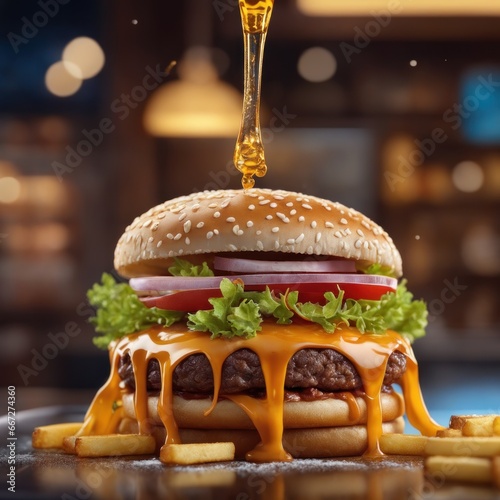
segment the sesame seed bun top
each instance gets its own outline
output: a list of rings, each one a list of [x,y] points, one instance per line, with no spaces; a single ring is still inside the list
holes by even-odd
[[[361,261],[366,264],[378,263],[393,270],[394,275],[398,277],[402,274],[401,257],[391,238],[381,227],[359,212],[338,203],[303,194],[286,191],[254,188],[249,190],[228,190],[206,191],[176,198],[154,207],[135,219],[120,238],[116,247],[114,263],[116,269],[123,277],[131,277],[167,274],[167,269],[175,257],[195,256],[226,252],[279,252],[291,254],[334,256]]]

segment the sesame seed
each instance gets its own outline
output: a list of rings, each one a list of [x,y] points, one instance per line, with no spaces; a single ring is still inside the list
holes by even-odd
[[[298,220],[299,222],[303,222],[305,221],[305,217],[303,216],[299,216]]]
[[[334,234],[334,236],[338,238],[342,238],[342,236],[341,232],[337,230]]]
[[[293,207],[293,202],[287,202],[286,205],[288,207]]]
[[[179,217],[178,219],[181,223],[187,216],[187,213],[186,212],[182,213]]]
[[[178,250],[178,254],[181,255],[185,252],[184,251],[182,248]]]
[[[254,225],[253,221],[247,221],[246,226],[250,228],[251,227]]]
[[[301,242],[302,242],[305,237],[304,233],[302,233],[295,239],[295,243],[297,243],[297,244]]]
[[[212,203],[208,205],[208,208],[214,209],[218,207],[218,204],[216,203]]]
[[[159,222],[155,222],[152,226],[151,229],[152,231],[156,231],[157,230],[159,226]]]
[[[212,238],[214,234],[213,231],[208,231],[206,235],[207,240],[208,239],[211,239]]]
[[[178,241],[182,236],[182,234],[181,233],[177,233],[174,237],[174,241]]]
[[[262,199],[264,200],[259,201],[259,205],[265,205],[270,203],[270,200],[266,199]]]
[[[263,250],[264,249],[264,245],[263,245],[262,241],[258,240],[257,239],[256,246],[259,250]]]
[[[228,247],[231,251],[236,251],[239,249],[233,244],[229,244]]]
[[[352,233],[350,229],[351,228],[347,228],[342,231],[346,234],[344,235],[351,235]]]
[[[169,239],[173,239],[174,237],[175,236],[171,233],[167,233],[166,237]]]
[[[274,247],[277,251],[279,249],[280,245],[279,241],[277,239],[274,243]]]
[[[160,213],[157,215],[157,219],[162,219],[166,217],[166,213],[162,212],[164,213]]]
[[[201,221],[195,226],[200,229],[204,226],[205,223],[202,221]]]
[[[304,203],[303,202],[302,207],[308,210],[312,210],[312,209],[311,205],[307,204],[308,203]]]
[[[257,230],[256,233],[256,235],[261,235],[262,231],[261,230]]]
[[[318,243],[319,243],[320,239],[321,241],[322,233],[320,232],[318,232],[315,237],[315,242]]]
[[[364,234],[362,230],[361,229],[357,229],[357,231],[356,231],[359,236],[364,237]]]
[[[345,218],[341,218],[340,221],[340,223],[344,225],[348,224],[348,222]]]
[[[159,240],[156,245],[157,248],[160,248],[163,242],[162,240]]]
[[[199,210],[200,206],[200,204],[194,204],[191,208],[192,211],[195,212],[198,210]]]
[[[314,219],[314,221],[312,221],[310,225],[313,229],[317,227],[317,223]]]
[[[272,220],[273,218],[273,216],[271,215],[267,215],[265,218],[268,220]]]
[[[239,225],[235,225],[232,230],[235,235],[242,235],[244,233],[243,230],[240,229]]]
[[[279,232],[279,229],[281,229],[277,226],[273,227],[271,231],[273,232],[271,233],[275,233]]]
[[[358,249],[361,248],[362,244],[362,243],[361,239],[357,239],[355,242],[354,246]]]
[[[248,209],[251,210],[255,210],[255,206],[256,205],[252,204],[248,206]]]
[[[310,255],[311,254],[313,253],[313,248],[312,246],[308,246],[306,250],[306,253]]]
[[[293,209],[291,210],[290,211],[290,215],[292,215],[292,216],[296,214],[297,212],[297,210]]]
[[[277,207],[277,203],[273,202],[270,204],[271,209],[272,208],[276,208]]]
[[[190,244],[190,239],[191,238],[187,237],[185,239],[185,244],[188,245]]]
[[[278,212],[276,214],[278,218],[280,218],[283,222],[288,223],[290,222],[290,220],[285,214]]]
[[[291,239],[287,239],[287,244],[292,245],[296,244],[295,243],[295,239],[293,238],[289,238]]]
[[[219,235],[219,230],[218,229],[214,229],[214,231],[213,229],[214,235]]]
[[[231,200],[229,197],[228,199],[224,200],[221,204],[221,208],[225,208],[230,204]]]
[[[142,227],[146,228],[147,227],[152,223],[152,220],[150,219],[146,220],[142,225]]]
[[[369,248],[369,242],[365,240],[363,244],[364,248],[367,249]]]
[[[333,223],[327,221],[326,223],[325,221],[325,227],[329,228],[333,228],[334,227]]]
[[[187,220],[183,225],[184,231],[187,235],[191,229],[191,227],[192,223],[191,220]]]
[[[151,235],[148,239],[148,243],[152,243],[154,239],[153,235],[152,237]]]
[[[226,220],[226,222],[231,223],[235,222],[236,219],[233,217],[227,217]]]
[[[221,214],[219,213],[221,212],[218,211],[214,212],[213,217],[215,218],[219,218]]]
[[[284,199],[284,197],[280,195],[274,195],[273,198],[280,201]]]

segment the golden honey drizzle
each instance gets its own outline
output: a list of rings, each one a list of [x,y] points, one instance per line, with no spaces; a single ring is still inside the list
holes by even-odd
[[[242,119],[233,158],[236,168],[243,174],[242,185],[245,190],[251,188],[255,185],[254,175],[261,177],[265,175],[267,170],[265,159],[260,126],[260,101],[262,66],[265,41],[273,8],[274,0],[239,0],[239,4],[242,21],[244,41],[244,93]]]
[[[134,405],[140,432],[146,434],[151,432],[147,412],[146,372],[149,359],[156,358],[160,363],[162,388],[158,402],[158,413],[166,430],[166,444],[180,442],[177,423],[173,417],[172,397],[172,379],[175,368],[182,360],[193,354],[204,353],[210,361],[214,376],[213,408],[218,400],[223,362],[231,353],[244,348],[252,349],[260,359],[266,387],[266,397],[261,399],[242,394],[224,396],[242,408],[250,418],[260,435],[261,443],[247,454],[247,459],[255,462],[286,461],[292,458],[285,450],[282,443],[283,429],[284,384],[288,362],[297,351],[306,348],[332,348],[343,354],[351,361],[361,377],[366,396],[368,445],[364,456],[381,456],[378,442],[382,432],[381,389],[388,359],[395,350],[402,352],[407,358],[407,368],[401,382],[408,420],[423,434],[432,437],[440,427],[431,419],[424,404],[418,381],[418,367],[410,346],[399,334],[389,330],[385,335],[360,334],[356,329],[343,327],[332,334],[325,333],[319,325],[309,324],[301,328],[297,325],[291,328],[264,321],[261,332],[253,339],[212,339],[206,333],[186,331],[184,325],[174,325],[167,329],[157,326],[143,332],[125,337],[111,347],[111,373],[109,379],[97,394],[88,411],[80,435],[115,433],[123,415],[121,408],[113,411],[113,403],[121,400],[122,390],[119,385],[118,366],[120,357],[128,352],[131,356],[136,386]],[[348,393],[340,393],[338,397],[348,404],[350,417],[354,423],[359,420],[359,408],[353,395]]]

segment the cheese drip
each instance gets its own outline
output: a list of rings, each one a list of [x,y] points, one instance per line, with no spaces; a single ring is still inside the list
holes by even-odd
[[[266,320],[259,335],[251,339],[210,339],[207,333],[186,331],[185,325],[176,324],[168,328],[157,326],[145,331],[127,336],[114,343],[110,348],[111,372],[109,379],[97,394],[87,413],[80,435],[115,433],[123,415],[119,404],[122,393],[118,371],[119,358],[129,352],[131,357],[135,380],[134,406],[140,433],[147,434],[151,432],[147,408],[146,374],[149,360],[158,359],[161,371],[162,388],[158,402],[158,413],[166,430],[166,444],[180,443],[177,423],[173,417],[172,398],[172,380],[175,367],[188,356],[199,353],[205,354],[211,364],[214,376],[214,390],[212,407],[205,413],[210,413],[219,398],[222,367],[225,359],[235,351],[245,348],[251,349],[259,356],[266,385],[266,398],[254,398],[246,394],[224,395],[245,411],[260,435],[261,443],[247,454],[247,459],[254,462],[285,461],[293,459],[282,446],[284,391],[287,364],[298,350],[310,348],[331,348],[341,353],[352,362],[362,380],[367,410],[367,427],[368,445],[364,456],[380,456],[379,440],[382,430],[381,390],[388,360],[396,349],[406,356],[407,368],[401,382],[407,415],[412,425],[425,435],[433,436],[440,427],[430,417],[425,406],[418,381],[418,366],[410,345],[397,333],[389,330],[385,335],[361,334],[357,329],[343,326],[331,335],[315,324],[282,326]],[[354,423],[359,419],[359,408],[352,393],[341,392],[337,396],[348,404],[350,420]]]

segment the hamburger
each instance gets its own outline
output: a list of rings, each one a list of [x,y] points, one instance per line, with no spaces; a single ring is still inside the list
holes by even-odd
[[[381,454],[378,442],[382,433],[404,431],[403,414],[423,435],[434,435],[439,428],[426,411],[419,385],[417,364],[410,343],[425,333],[427,311],[424,302],[414,299],[403,281],[401,256],[386,231],[359,212],[338,203],[293,192],[263,189],[207,191],[173,199],[151,209],[133,221],[118,241],[114,258],[116,271],[128,284],[107,275],[88,292],[89,300],[95,308],[96,345],[109,350],[111,373],[89,408],[80,434],[138,433],[154,435],[159,447],[164,444],[233,441],[237,457],[259,462],[289,460],[295,457],[373,456]],[[397,383],[403,391],[393,389]]]

